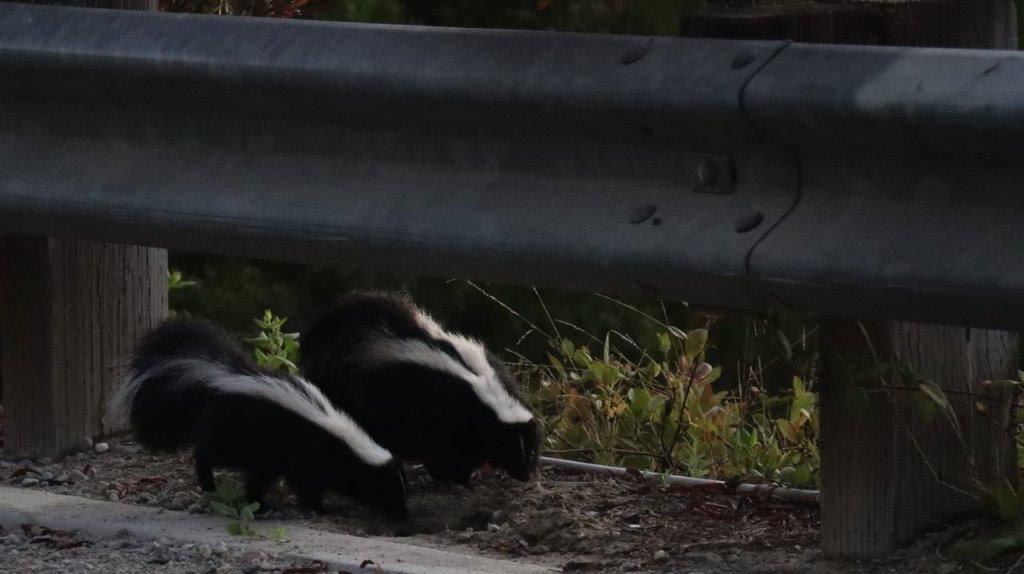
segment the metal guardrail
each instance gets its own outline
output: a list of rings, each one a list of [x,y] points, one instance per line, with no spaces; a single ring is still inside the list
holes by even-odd
[[[379,26],[141,13],[0,4],[0,231],[71,236],[220,253],[682,298],[713,305],[752,307],[780,304],[804,311],[1011,327],[1024,320],[1024,234],[1021,230],[1024,132],[1024,57],[1016,53],[789,45],[782,43]]]

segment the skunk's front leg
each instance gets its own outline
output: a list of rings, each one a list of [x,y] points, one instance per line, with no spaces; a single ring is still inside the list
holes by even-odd
[[[323,497],[323,488],[300,478],[290,477],[287,480],[288,486],[293,490],[302,505],[308,509],[318,512],[322,512],[324,508],[322,499]]]
[[[272,475],[259,472],[251,472],[247,475],[246,488],[246,497],[248,502],[259,502],[262,508],[263,502],[263,496],[266,491],[273,482],[275,477]]]
[[[198,482],[203,491],[210,492],[215,491],[216,487],[209,453],[206,448],[200,446],[195,449],[194,457],[195,459],[195,468]]]

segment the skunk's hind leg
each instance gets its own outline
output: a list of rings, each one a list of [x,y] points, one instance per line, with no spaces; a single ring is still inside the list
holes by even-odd
[[[206,448],[201,447],[197,447],[194,454],[195,462],[195,467],[197,479],[202,490],[208,492],[213,492],[216,488],[210,456]]]

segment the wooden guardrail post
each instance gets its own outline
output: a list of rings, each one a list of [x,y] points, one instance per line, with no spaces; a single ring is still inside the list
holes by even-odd
[[[81,443],[84,437],[95,437],[122,429],[105,427],[101,421],[109,387],[113,384],[118,362],[126,357],[137,338],[167,314],[167,251],[160,249],[38,236],[5,236],[0,247],[0,364],[4,410],[4,448],[7,453],[22,456],[53,456]],[[105,3],[92,0],[70,1],[38,3],[144,10],[155,10],[154,0],[115,0]]]
[[[984,490],[1001,480],[1017,481],[1016,445],[1012,437],[1014,392],[1011,387],[983,384],[987,381],[1018,378],[1018,335],[1006,332],[888,321],[857,322],[847,319],[825,318],[822,328],[821,434],[822,482],[822,546],[826,556],[851,558],[882,556],[947,517],[979,510]],[[1014,49],[1017,44],[1013,3],[1008,0],[925,0],[893,3],[806,3],[738,9],[711,8],[683,20],[682,33],[687,36],[783,40],[818,43],[874,44]],[[930,397],[920,386],[933,384],[943,390]],[[884,367],[902,366],[904,373],[884,372]],[[866,377],[864,369],[874,366],[876,372]]]
[[[1013,388],[983,382],[1017,378],[1017,335],[1004,332],[899,322],[859,322],[829,317],[822,324],[823,377],[821,383],[822,547],[827,556],[868,557],[884,555],[943,520],[975,512],[981,507],[985,489],[1004,479],[1016,480],[1016,449],[1010,433]],[[935,384],[943,392],[930,394],[920,387]]]
[[[102,417],[108,394],[116,376],[118,363],[124,360],[137,339],[165,316],[167,305],[166,250],[78,240],[14,235],[4,237],[0,250],[0,275],[3,279],[0,302],[0,332],[2,336],[3,402],[5,409],[5,451],[20,456],[54,456],[80,443],[84,437],[95,437],[122,429],[103,427]]]

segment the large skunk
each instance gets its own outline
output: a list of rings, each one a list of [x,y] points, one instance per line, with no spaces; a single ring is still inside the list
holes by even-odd
[[[214,490],[213,467],[227,467],[245,472],[248,500],[260,500],[265,490],[282,476],[304,505],[321,510],[324,490],[346,494],[398,521],[407,520],[405,485],[400,462],[376,442],[347,415],[332,405],[319,389],[300,378],[261,370],[218,329],[195,320],[168,320],[144,338],[136,349],[128,377],[110,401],[111,416],[129,421],[140,443],[154,451],[173,451],[194,447],[197,478],[203,490]]]
[[[467,484],[473,471],[486,463],[502,469],[518,480],[528,480],[536,467],[540,437],[537,421],[518,398],[514,382],[502,364],[477,341],[444,330],[437,322],[407,299],[388,294],[358,293],[346,296],[301,334],[302,372],[310,382],[320,387],[335,405],[349,413],[371,436],[401,459],[422,462],[433,478]]]

